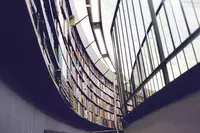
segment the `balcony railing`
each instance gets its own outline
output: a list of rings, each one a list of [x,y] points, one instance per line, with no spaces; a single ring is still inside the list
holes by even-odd
[[[49,25],[44,23],[49,21],[45,21],[44,14],[43,16],[42,10],[43,10],[41,5],[40,2],[36,3],[32,3],[33,1],[31,3],[32,11],[32,16],[34,21],[34,25],[36,26],[38,37],[38,41],[39,41],[42,48],[42,51],[44,59],[51,76],[58,86],[59,92],[67,104],[71,106],[72,95],[71,94],[72,91],[70,87],[69,86],[69,81],[66,79],[65,78],[60,70],[57,58],[54,50],[52,47],[52,42],[54,46],[57,40],[53,40],[53,32],[51,32],[51,28],[47,26]],[[46,19],[48,19],[47,17]]]
[[[122,107],[124,115],[131,111],[150,97],[181,75],[200,62],[200,23],[200,6],[199,2],[191,0],[187,1],[181,0],[162,0],[158,1],[148,0],[119,0],[111,28],[111,34],[115,48],[117,67],[118,71],[120,71],[122,76],[121,77],[119,83],[121,89],[124,106]],[[128,82],[130,89],[126,85]]]

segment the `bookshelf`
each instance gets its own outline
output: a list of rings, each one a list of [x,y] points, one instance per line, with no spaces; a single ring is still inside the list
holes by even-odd
[[[75,26],[70,26],[69,15],[70,17],[69,10],[66,6],[67,5],[64,0],[57,1],[50,1],[44,4],[47,13],[43,17],[40,13],[40,20],[44,21],[41,27],[43,31],[39,31],[44,39],[43,43],[44,43],[46,52],[46,56],[50,56],[46,60],[47,64],[49,64],[49,70],[56,83],[59,88],[59,91],[64,100],[69,104],[71,108],[76,114],[85,119],[100,126],[111,128],[115,128],[114,121],[114,105],[117,104],[117,123],[119,128],[122,129],[121,117],[122,117],[120,108],[119,91],[114,95],[114,90],[113,83],[106,78],[98,69],[92,61],[89,56],[83,45],[78,32]],[[117,98],[117,102],[114,101],[114,96],[118,97]],[[48,25],[46,24],[48,19]],[[48,36],[49,40],[47,41]]]
[[[78,44],[76,40],[71,36],[69,34],[68,39],[67,51],[68,53],[68,60],[70,60],[70,62],[68,65],[69,70],[71,73],[71,77],[70,82],[74,97],[74,100],[72,100],[72,104],[74,111],[82,117],[95,123],[112,128],[114,128],[114,93],[112,89],[107,87],[106,85],[99,81],[99,77],[95,79],[95,72],[92,73],[91,70],[94,70],[98,68],[92,68],[90,64],[90,68],[88,67],[91,60],[89,60],[90,58],[83,52],[87,52],[85,51],[80,51],[80,45],[78,49]],[[121,114],[119,109],[120,105],[119,104],[119,99],[118,102],[118,118]],[[120,122],[120,119],[118,119],[118,122]],[[101,87],[99,86],[104,86],[105,87]],[[106,79],[104,78],[104,80],[108,80]],[[109,91],[109,93],[106,92]],[[97,70],[96,73],[98,72]]]

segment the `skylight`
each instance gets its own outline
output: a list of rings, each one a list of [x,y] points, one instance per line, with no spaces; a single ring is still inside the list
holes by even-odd
[[[92,14],[91,12],[92,16],[92,21],[95,22],[99,22],[100,21],[100,17],[99,10],[100,12],[99,5],[99,0],[91,0],[91,10]]]
[[[99,59],[100,58],[102,57],[98,49],[96,42],[94,42],[91,46],[95,52]]]
[[[114,69],[113,65],[108,57],[104,57],[104,59],[108,66],[112,72],[115,72],[115,67]]]
[[[96,35],[97,40],[100,48],[101,54],[106,54],[106,50],[103,38],[101,30],[98,28],[99,29],[94,29],[94,31]]]

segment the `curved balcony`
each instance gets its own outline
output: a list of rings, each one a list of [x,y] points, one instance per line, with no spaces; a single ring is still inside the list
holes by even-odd
[[[41,0],[42,1],[27,1],[27,5],[40,48],[43,57],[48,71],[50,75],[50,78],[54,84],[55,88],[57,92],[62,98],[68,109],[65,115],[66,116],[71,114],[67,112],[73,113],[72,118],[75,123],[79,122],[80,126],[90,130],[94,130],[101,129],[108,130],[112,131],[114,127],[114,97],[113,84],[102,75],[95,66],[94,68],[92,64],[88,55],[84,50],[79,36],[76,27],[70,26],[70,20],[67,19],[71,13],[69,3],[64,1],[60,3],[60,2],[49,1],[45,2]],[[117,116],[118,122],[120,125],[120,118],[121,116],[119,107],[117,107],[119,113]],[[90,92],[85,92],[86,88]],[[93,107],[89,107],[90,104]],[[116,100],[119,102],[119,99]]]
[[[82,117],[77,113],[72,105],[72,101],[75,97],[70,93],[73,93],[73,89],[71,82],[61,68],[66,66],[60,64],[62,56],[58,56],[58,52],[61,53],[60,48],[62,46],[57,44],[70,45],[70,49],[65,48],[67,52],[71,52],[69,58],[73,58],[71,53],[77,50],[72,48],[72,44],[66,42],[73,39],[71,32],[69,37],[64,35],[64,31],[56,31],[57,27],[59,30],[60,22],[55,28],[55,21],[56,14],[52,7],[53,1],[30,1],[28,0],[24,2],[15,2],[9,7],[16,12],[10,12],[3,17],[9,20],[2,24],[11,26],[6,30],[2,29],[6,38],[2,38],[2,42],[6,42],[7,45],[1,47],[1,68],[9,72],[12,77],[6,77],[9,79],[16,78],[18,83],[22,84],[23,88],[19,88],[15,90],[18,93],[25,99],[31,102],[45,113],[60,121],[74,126],[75,127],[87,130],[109,130],[113,131],[113,125],[112,127],[107,124],[99,124]],[[100,96],[96,90],[97,87],[94,87],[93,94],[100,98],[105,97],[102,101],[105,104],[110,106],[106,110],[103,106],[97,105],[102,108],[103,108],[105,113],[113,113],[113,108],[114,104],[112,101],[114,94],[112,87],[110,87],[111,83],[104,78],[100,79],[93,73],[88,73],[87,76],[85,71],[81,72],[85,74],[82,78],[88,77],[87,79],[94,77],[92,80],[94,82],[93,85],[97,82],[103,86],[101,89],[102,94]],[[71,76],[71,80],[76,84],[76,77]],[[19,16],[21,19],[12,20],[14,16]],[[110,94],[106,94],[106,90],[109,90]],[[72,71],[68,71],[67,65],[66,73]],[[98,104],[93,100],[89,100],[92,102]],[[76,72],[80,71],[79,69],[75,69]],[[78,58],[78,54],[73,57]],[[107,119],[103,121],[112,121]],[[87,96],[83,91],[83,95]],[[79,86],[77,81],[77,87]],[[74,42],[73,44],[78,45]],[[73,62],[70,64],[74,65]],[[80,104],[83,103],[79,101]],[[73,29],[74,33],[75,29]]]

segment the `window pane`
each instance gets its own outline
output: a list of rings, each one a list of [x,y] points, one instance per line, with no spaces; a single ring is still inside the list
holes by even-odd
[[[192,2],[192,0],[181,0],[181,2],[182,2],[185,13],[188,23],[189,27],[191,32],[194,32],[199,26],[198,22],[197,15],[196,11]]]
[[[188,46],[184,48],[185,54],[186,54],[186,58],[189,68],[194,67],[192,66],[196,65],[196,63],[197,63],[195,58],[193,48],[192,50],[192,46],[190,43]]]
[[[140,10],[139,0],[135,0],[133,1],[134,5],[135,11],[137,23],[138,28],[139,32],[140,44],[143,39],[145,34],[144,31],[143,25],[142,18]]]
[[[200,36],[198,36],[193,42],[195,51],[197,58],[198,62],[200,62]]]
[[[146,29],[147,30],[150,24],[151,20],[150,9],[149,11],[148,1],[146,0],[140,0],[142,8],[143,15],[144,17],[144,21]]]

